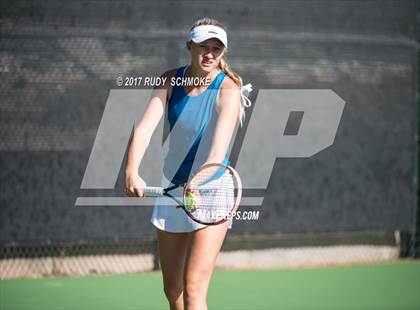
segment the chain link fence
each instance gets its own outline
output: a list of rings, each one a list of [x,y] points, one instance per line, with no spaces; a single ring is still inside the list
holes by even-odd
[[[360,263],[367,263],[388,262],[400,259],[402,249],[400,232],[347,232],[300,234],[244,235],[228,234],[216,264],[217,268],[227,269],[280,268],[337,265]],[[156,240],[145,241],[133,240],[124,241],[70,242],[52,244],[4,245],[0,246],[0,278],[5,279],[56,276],[79,276],[101,274],[122,274],[148,272],[159,270],[159,259],[158,246]]]

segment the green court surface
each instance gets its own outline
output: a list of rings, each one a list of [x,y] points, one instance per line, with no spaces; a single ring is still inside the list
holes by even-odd
[[[392,310],[407,309],[420,309],[420,261],[390,264],[358,265],[343,267],[330,267],[307,269],[290,269],[247,271],[216,271],[213,276],[208,298],[209,309],[361,309],[388,309]],[[0,281],[0,309],[120,309],[168,309],[162,290],[161,277],[160,273],[147,273],[135,275],[101,276],[11,280]]]

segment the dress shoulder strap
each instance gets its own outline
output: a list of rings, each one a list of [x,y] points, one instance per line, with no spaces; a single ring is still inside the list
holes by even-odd
[[[209,87],[211,89],[219,89],[224,79],[227,75],[222,71],[220,71],[217,76],[216,76],[214,80]]]

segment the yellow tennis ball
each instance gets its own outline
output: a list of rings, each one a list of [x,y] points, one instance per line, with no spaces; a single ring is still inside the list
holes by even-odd
[[[195,211],[196,207],[196,196],[191,192],[187,194],[186,193],[185,200],[185,207],[187,211],[191,212]]]

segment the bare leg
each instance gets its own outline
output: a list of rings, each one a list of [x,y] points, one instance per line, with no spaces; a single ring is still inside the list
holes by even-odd
[[[207,309],[206,298],[209,284],[217,256],[223,243],[228,227],[228,222],[221,224],[207,227],[190,233],[190,237],[185,265],[184,288],[184,301],[185,309],[194,310],[203,310]]]
[[[158,229],[158,240],[160,256],[160,262],[162,271],[164,287],[164,291],[169,303],[171,310],[184,310],[183,295],[183,282],[184,266],[185,262],[189,236],[189,233],[173,233],[162,231]]]

